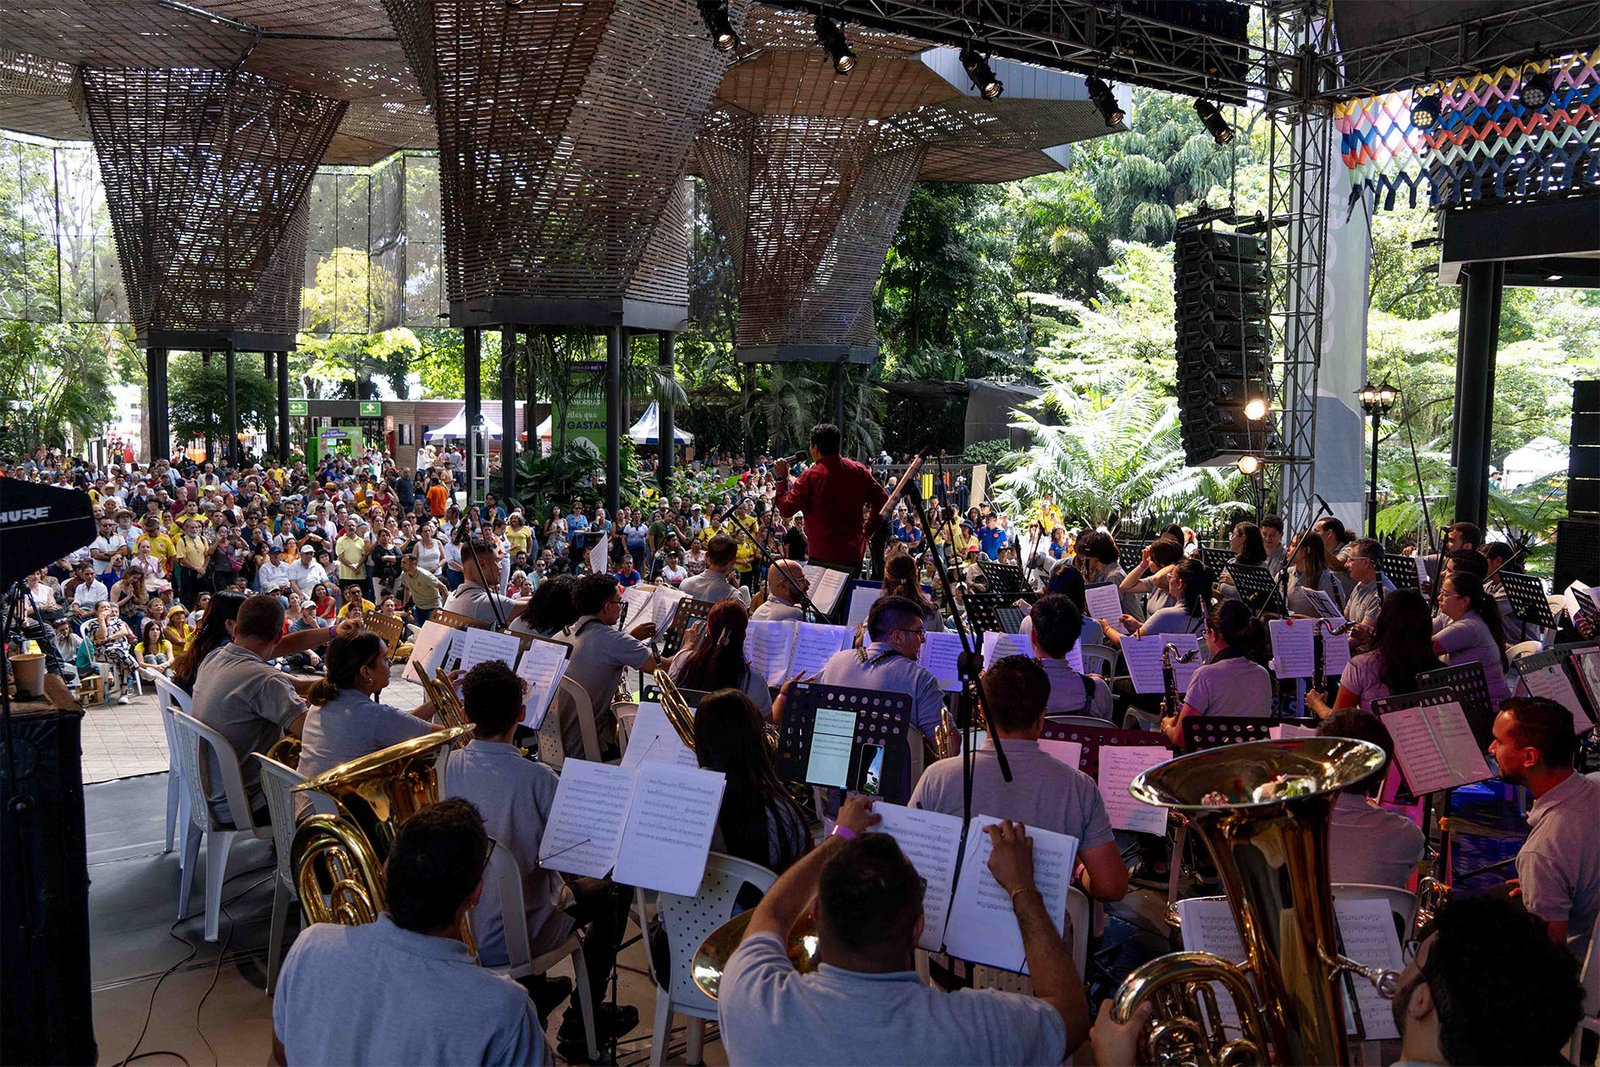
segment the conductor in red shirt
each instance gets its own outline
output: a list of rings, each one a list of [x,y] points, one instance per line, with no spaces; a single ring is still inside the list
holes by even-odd
[[[879,514],[887,500],[887,493],[865,465],[840,455],[841,431],[835,424],[827,423],[816,425],[810,434],[810,455],[814,464],[791,483],[787,459],[779,459],[774,463],[776,509],[786,518],[798,511],[804,511],[810,562],[856,571],[861,566],[868,538],[880,526]]]

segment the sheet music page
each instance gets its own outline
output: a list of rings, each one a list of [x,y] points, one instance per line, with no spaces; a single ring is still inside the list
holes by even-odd
[[[849,577],[846,572],[825,567],[815,564],[807,564],[802,568],[809,583],[808,597],[823,614],[831,614],[837,604],[840,595],[846,587]]]
[[[610,573],[608,563],[609,537],[601,537],[598,542],[589,550],[585,554],[590,573]]]
[[[1572,681],[1561,663],[1548,665],[1522,674],[1522,682],[1530,695],[1553,700],[1569,710],[1573,717],[1575,732],[1581,734],[1592,728],[1593,724],[1584,709]]]
[[[1001,633],[986,631],[983,636],[984,669],[988,669],[996,659],[1013,655],[1020,655],[1032,658],[1031,639],[1024,635]]]
[[[1162,678],[1162,655],[1165,645],[1173,644],[1179,652],[1199,649],[1199,636],[1192,634],[1155,634],[1144,637],[1126,636],[1121,640],[1121,649],[1136,691],[1142,694],[1162,694],[1164,690]],[[1180,694],[1186,691],[1189,679],[1200,664],[1197,658],[1187,664],[1174,662],[1174,676]]]
[[[1334,906],[1344,955],[1364,965],[1399,971],[1404,969],[1404,961],[1390,906],[1383,900],[1336,899]],[[1359,1013],[1365,1040],[1400,1039],[1389,1001],[1381,996],[1371,981],[1358,975],[1351,975],[1349,988],[1353,988],[1356,1008]]]
[[[1081,742],[1049,739],[1042,738],[1037,742],[1040,750],[1062,763],[1076,770],[1081,770],[1082,746]]]
[[[677,606],[683,599],[688,599],[688,595],[677,589],[667,586],[659,586],[650,606],[652,615],[658,634],[663,633],[668,629]]]
[[[1068,652],[1065,659],[1072,668],[1080,674],[1085,674],[1081,638],[1080,641],[1075,643]],[[1032,651],[1030,646],[1030,656]]]
[[[942,690],[948,692],[960,692],[961,682],[958,672],[958,660],[962,650],[962,643],[959,634],[952,632],[928,632],[919,654],[918,663],[935,675]]]
[[[443,664],[450,649],[455,629],[430,621],[425,622],[413,645],[411,656],[402,674],[404,680],[420,684],[424,677],[432,679],[436,670]]]
[[[539,850],[539,865],[560,872],[603,879],[615,866],[634,788],[634,771],[616,766],[583,760],[570,760],[564,766]]]
[[[1426,562],[1422,554],[1418,554],[1411,557],[1415,566],[1417,573],[1418,584],[1420,588],[1426,588],[1431,584],[1432,578],[1427,568]]]
[[[847,627],[828,624],[800,622],[797,627],[789,670],[790,674],[803,673],[811,678],[819,673],[832,655],[846,648],[850,644],[851,632]]]
[[[726,781],[724,773],[652,762],[639,767],[630,811],[621,840],[613,878],[618,883],[688,896],[697,894],[703,878],[711,840],[715,830]]]
[[[918,946],[928,951],[939,951],[943,945],[961,841],[962,822],[959,817],[928,810],[914,809],[879,801],[872,808],[882,821],[870,828],[868,832],[882,832],[892,836],[925,882],[924,899],[925,925]]]
[[[1310,620],[1275,619],[1268,622],[1274,663],[1274,673],[1279,679],[1294,678],[1311,678],[1314,673],[1314,626]]]
[[[1120,630],[1120,620],[1123,613],[1119,587],[1115,584],[1108,582],[1090,584],[1085,587],[1086,606],[1091,617],[1112,623]]]
[[[509,667],[517,663],[517,658],[521,650],[521,642],[516,636],[488,629],[474,627],[463,631],[457,649],[461,659],[461,669],[465,671],[483,662],[500,661]]]
[[[1026,974],[1026,964],[1021,935],[1008,893],[996,881],[986,865],[993,848],[991,838],[983,828],[1001,821],[981,814],[972,819],[968,829],[966,847],[945,933],[945,950],[955,957]],[[1050,918],[1057,931],[1065,933],[1066,895],[1079,843],[1076,838],[1030,826],[1026,830],[1033,843],[1034,878]]]
[[[1243,963],[1247,955],[1228,901],[1217,898],[1191,898],[1177,901],[1175,905],[1180,920],[1182,944],[1185,950],[1209,952],[1233,963]],[[1237,1007],[1230,995],[1220,989],[1216,998],[1218,1010],[1226,1027],[1239,1027]],[[1228,1036],[1238,1036],[1236,1031]]]
[[[539,729],[567,667],[569,647],[555,642],[535,640],[524,650],[515,672],[527,683],[527,693],[524,704],[523,724],[534,730]]]
[[[627,749],[622,756],[621,766],[631,769],[649,761],[691,768],[698,767],[697,756],[680,738],[668,719],[664,710],[658,702],[640,701],[629,733]]]
[[[853,586],[851,590],[846,622],[846,626],[852,630],[867,619],[872,605],[882,594],[881,587],[861,586]]]
[[[1165,834],[1168,821],[1167,809],[1145,803],[1135,798],[1129,791],[1129,784],[1138,773],[1173,759],[1173,753],[1165,747],[1104,745],[1099,748],[1099,787],[1112,828],[1160,835]]]
[[[780,686],[789,675],[789,666],[794,648],[798,622],[750,619],[747,624],[745,647],[745,657],[752,670],[763,678],[769,686]]]
[[[1273,740],[1280,740],[1313,737],[1318,735],[1314,728],[1291,723],[1285,723],[1280,725],[1269,727],[1268,737]]]
[[[624,589],[622,596],[623,602],[627,609],[624,624],[627,629],[631,629],[644,621],[654,621],[654,603],[657,589],[656,585],[640,583]]]
[[[1411,791],[1419,795],[1487,779],[1490,775],[1459,703],[1451,703],[1402,709],[1385,714],[1382,719],[1394,743],[1396,756]]]
[[[1320,589],[1302,589],[1301,591],[1311,600],[1321,618],[1330,619],[1335,627],[1342,625],[1347,621],[1339,607],[1328,593]]]
[[[1323,639],[1324,655],[1324,674],[1327,679],[1338,680],[1351,658],[1350,646],[1348,636],[1329,633],[1324,629]]]

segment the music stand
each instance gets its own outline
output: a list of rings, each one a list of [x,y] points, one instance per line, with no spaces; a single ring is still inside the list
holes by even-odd
[[[1201,560],[1214,576],[1228,569],[1233,558],[1232,554],[1226,550],[1203,545],[1198,547]]]
[[[1212,749],[1232,744],[1269,739],[1271,728],[1279,723],[1274,717],[1192,716],[1183,720],[1185,754]]]
[[[1380,572],[1389,579],[1396,589],[1420,589],[1414,557],[1397,554],[1385,554],[1379,565]]]
[[[1118,729],[1109,725],[1105,727],[1090,727],[1055,722],[1046,717],[1040,738],[1047,740],[1075,742],[1081,746],[1079,769],[1098,782],[1099,749],[1104,746],[1168,747],[1163,734],[1151,731]]]
[[[1125,573],[1131,573],[1141,563],[1143,556],[1143,545],[1129,544],[1119,544],[1118,552],[1120,565]],[[1142,537],[1139,541],[1145,541]]]
[[[1234,562],[1229,569],[1229,573],[1245,604],[1257,613],[1289,614],[1276,584],[1267,568]]]
[[[1025,614],[1023,609],[1015,607],[1015,602],[1020,596],[1015,593],[985,593],[973,592],[967,594],[964,599],[969,619],[973,622],[974,628],[981,632],[995,632],[1017,634],[1021,632],[1021,621]]]
[[[980,553],[978,561],[980,569],[988,586],[988,591],[994,593],[1021,593],[1027,586],[1021,567],[1015,564],[1001,563]]]
[[[687,628],[695,622],[706,620],[715,604],[704,600],[689,598],[678,601],[674,609],[674,614],[668,629],[661,642],[660,655],[663,657],[672,655],[682,647],[683,639]]]
[[[1420,690],[1451,689],[1461,706],[1479,748],[1486,752],[1493,739],[1493,724],[1497,711],[1489,694],[1483,664],[1473,661],[1417,673],[1416,684]]]
[[[1548,600],[1541,580],[1525,573],[1500,570],[1497,575],[1511,605],[1513,616],[1523,623],[1553,630],[1557,628],[1557,623],[1550,609]]]
[[[1579,676],[1577,666],[1571,659],[1573,652],[1591,645],[1563,645],[1544,651],[1522,655],[1512,662],[1512,667],[1523,681],[1523,685],[1531,690],[1526,681],[1528,676],[1552,667],[1558,668],[1570,685],[1582,713],[1594,724],[1600,712],[1591,702],[1585,687]]]
[[[836,788],[861,789],[863,745],[881,745],[883,756],[880,785],[882,799],[903,804],[909,799],[911,788],[908,743],[923,744],[922,736],[911,723],[912,697],[904,694],[802,681],[790,687],[777,742],[776,761],[778,773],[787,780]],[[816,781],[809,777],[816,720],[819,711],[849,712],[855,716],[847,767],[842,780]]]

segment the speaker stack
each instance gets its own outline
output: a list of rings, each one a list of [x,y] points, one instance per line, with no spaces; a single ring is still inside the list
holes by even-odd
[[[1555,589],[1561,590],[1575,580],[1591,585],[1600,584],[1600,379],[1574,382],[1567,494],[1568,516],[1558,522],[1554,576]]]
[[[1244,407],[1251,397],[1267,398],[1268,310],[1268,248],[1264,238],[1217,230],[1209,224],[1180,226],[1175,238],[1178,399],[1183,442],[1189,466],[1216,466],[1233,463],[1246,453],[1260,455],[1267,450],[1266,423],[1252,424],[1246,417]]]

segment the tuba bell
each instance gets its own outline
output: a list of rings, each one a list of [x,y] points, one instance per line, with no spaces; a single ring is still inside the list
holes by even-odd
[[[392,850],[399,825],[417,811],[442,798],[437,764],[441,750],[472,735],[470,724],[414,738],[340,765],[293,788],[297,791],[315,791],[331,798],[338,813],[312,815],[298,824],[290,852],[299,896],[307,921],[359,925],[375,921],[386,905],[383,865]]]
[[[1339,955],[1328,861],[1328,824],[1337,793],[1375,775],[1385,763],[1381,749],[1366,742],[1329,737],[1235,744],[1182,757],[1139,774],[1129,786],[1134,797],[1170,809],[1196,829],[1212,855],[1247,953],[1243,967],[1204,952],[1182,952],[1159,957],[1135,969],[1118,989],[1113,1006],[1114,1020],[1125,1025],[1144,1001],[1152,1002],[1153,1016],[1140,1038],[1141,1064],[1264,1064],[1270,1061],[1288,1064],[1340,1064],[1349,1062],[1340,976],[1350,972],[1372,981],[1386,997],[1394,994],[1395,973],[1366,967]],[[1219,1024],[1211,983],[1220,984],[1237,1005],[1243,1035],[1231,1040]]]

